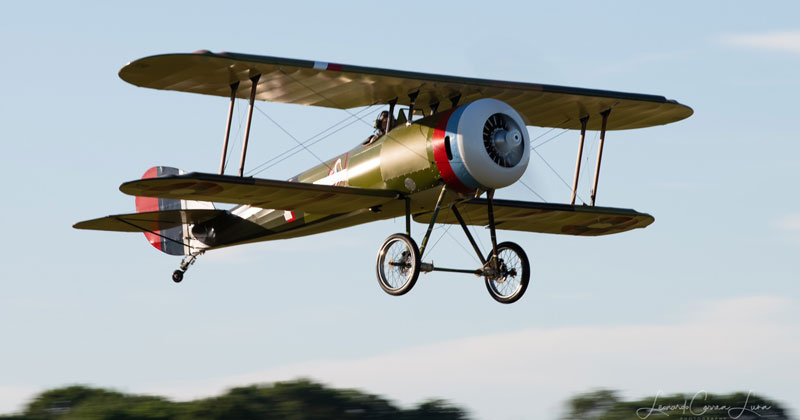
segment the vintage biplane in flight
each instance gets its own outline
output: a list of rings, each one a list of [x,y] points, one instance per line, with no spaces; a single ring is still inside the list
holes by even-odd
[[[516,302],[526,290],[530,276],[530,263],[523,249],[513,242],[497,242],[496,229],[582,236],[609,235],[647,226],[655,220],[651,215],[628,209],[594,206],[606,132],[668,124],[691,116],[692,108],[660,96],[527,83],[510,82],[430,74],[264,56],[200,51],[193,53],[156,55],[133,61],[122,68],[118,76],[135,86],[229,97],[230,102],[219,173],[184,172],[170,167],[152,167],[140,179],[121,184],[120,191],[136,197],[136,213],[114,215],[75,224],[74,228],[143,233],[154,247],[168,254],[185,256],[172,278],[178,283],[198,255],[213,249],[260,241],[294,238],[390,218],[405,217],[405,232],[393,234],[380,246],[375,270],[382,289],[392,295],[404,295],[415,285],[420,272],[440,271],[472,274],[483,278],[491,297],[502,303]],[[244,177],[244,166],[255,100],[348,109],[373,105],[386,106],[375,123],[376,133],[350,150],[285,181]],[[563,204],[494,199],[494,191],[517,182],[527,169],[532,143],[526,126],[552,127],[581,130],[571,202]],[[434,224],[460,224],[482,265],[474,269],[441,268],[423,260]],[[600,130],[590,205],[574,205],[586,130]],[[250,98],[238,176],[224,174],[235,99]],[[487,227],[492,247],[484,256],[467,225]],[[411,219],[428,225],[419,247],[411,235]],[[229,209],[215,209],[214,202],[238,205]]]

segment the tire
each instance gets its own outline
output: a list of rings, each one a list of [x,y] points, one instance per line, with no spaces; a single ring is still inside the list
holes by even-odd
[[[380,287],[390,295],[399,296],[409,292],[415,284],[418,278],[420,270],[420,256],[418,247],[412,238],[405,234],[399,233],[388,237],[379,250],[376,262],[376,273]]]
[[[494,277],[485,276],[486,287],[492,297],[497,301],[501,303],[508,304],[515,302],[521,298],[525,292],[529,283],[530,275],[530,265],[527,256],[522,248],[514,242],[504,242],[497,245],[498,257],[500,263],[501,275]],[[491,261],[492,257],[491,251],[487,257],[487,261]]]
[[[176,283],[180,283],[183,279],[183,275],[184,275],[183,271],[179,270],[175,270],[172,275],[172,280]]]

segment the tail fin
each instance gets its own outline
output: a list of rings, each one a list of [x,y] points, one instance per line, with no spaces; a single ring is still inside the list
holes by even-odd
[[[145,236],[152,246],[165,253],[172,255],[189,255],[194,247],[196,241],[191,239],[188,231],[189,227],[188,222],[182,225],[160,231],[144,232]],[[136,196],[135,200],[137,213],[168,210],[195,209],[214,209],[213,203],[209,202],[170,199]],[[143,175],[142,179],[182,174],[186,173],[176,168],[160,166],[149,168]]]

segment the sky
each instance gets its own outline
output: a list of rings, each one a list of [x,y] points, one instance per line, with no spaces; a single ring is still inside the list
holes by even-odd
[[[673,393],[750,391],[773,398],[800,414],[797,390],[800,354],[800,211],[796,98],[800,97],[800,6],[795,2],[545,2],[339,2],[221,5],[217,2],[142,2],[121,5],[110,2],[15,2],[2,5],[0,16],[0,115],[3,239],[0,249],[0,413],[17,412],[37,391],[79,383],[182,400],[213,395],[233,386],[306,377],[328,384],[379,393],[405,406],[436,396],[466,407],[476,419],[558,418],[568,397],[599,388],[617,389],[627,398]],[[133,199],[117,189],[156,164],[212,173],[217,169],[228,103],[221,98],[136,88],[116,76],[124,63],[149,55],[202,49],[249,53],[433,73],[664,95],[694,108],[693,117],[671,125],[607,134],[597,205],[633,208],[656,216],[649,228],[606,237],[584,238],[500,231],[499,238],[522,244],[532,262],[532,280],[524,298],[510,306],[493,302],[479,278],[441,273],[423,275],[411,293],[397,298],[381,292],[374,275],[374,258],[384,238],[403,229],[403,220],[390,220],[310,237],[229,248],[203,255],[178,286],[169,279],[180,260],[155,251],[141,235],[73,230],[75,221],[134,211]],[[304,140],[349,116],[345,111],[260,102],[253,122],[247,168],[253,168],[296,144],[261,112]],[[558,178],[571,179],[579,133],[529,127],[530,135],[542,142],[522,179],[550,202],[566,202],[571,192]],[[378,111],[310,148],[318,157],[332,157],[368,137]],[[472,265],[462,233],[436,229],[431,257],[440,265]],[[256,176],[284,180],[317,162],[311,154],[301,152]],[[597,135],[590,132],[579,196],[588,199]],[[498,197],[537,201],[527,189],[515,185],[498,192]],[[239,103],[233,132],[241,139],[244,106]],[[425,226],[411,228],[418,241]]]

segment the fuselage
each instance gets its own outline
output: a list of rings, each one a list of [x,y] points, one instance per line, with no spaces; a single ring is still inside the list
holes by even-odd
[[[336,156],[293,177],[291,181],[319,184],[402,191],[411,195],[414,210],[423,211],[432,206],[436,198],[435,194],[423,194],[428,190],[441,184],[442,177],[434,159],[432,143],[434,128],[430,123],[438,119],[435,115],[408,125],[402,124],[369,144],[361,143],[343,154]],[[357,225],[404,215],[405,205],[403,199],[397,202],[371,209],[366,209],[343,214],[316,214],[261,208],[248,205],[238,206],[230,210],[232,216],[224,226],[217,226],[214,240],[206,244],[213,248],[252,242],[298,237]]]

